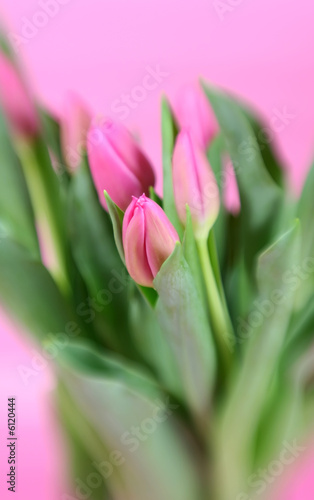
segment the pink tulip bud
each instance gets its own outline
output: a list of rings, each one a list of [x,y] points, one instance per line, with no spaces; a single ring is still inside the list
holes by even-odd
[[[143,193],[148,194],[149,186],[154,186],[155,180],[154,173],[150,163],[140,148],[126,128],[119,123],[108,120],[100,125],[92,126],[88,134],[88,145],[87,145],[90,168],[99,197],[100,201],[106,210],[107,208],[103,193],[105,189],[113,201],[124,211],[129,205],[132,200],[132,196],[139,196]]]
[[[204,153],[188,131],[181,131],[177,138],[174,150],[173,159],[173,180],[174,194],[177,211],[181,221],[185,226],[186,220],[186,204],[190,208],[195,235],[196,237],[203,238],[207,237],[209,231],[218,216],[220,204],[219,195],[219,191],[215,176],[210,166]]]
[[[190,85],[184,87],[179,95],[175,108],[175,112],[178,123],[181,129],[189,130],[193,134],[194,138],[205,151],[210,142],[218,131],[218,125],[215,116],[207,99],[199,85]]]
[[[68,166],[73,170],[77,168],[81,161],[86,148],[87,140],[87,135],[91,122],[92,114],[85,103],[84,103],[74,92],[67,93],[64,110],[64,116],[61,122],[61,130],[62,146],[65,159]]]
[[[134,281],[141,285],[149,287],[153,287],[153,281],[165,260],[171,255],[179,238],[176,231],[160,206],[143,194],[140,198],[133,197],[133,200],[126,211],[123,222],[123,243],[125,254],[126,265],[129,272]]]
[[[20,76],[10,60],[2,53],[0,51],[0,98],[1,104],[11,126],[15,132],[25,136],[33,136],[39,131],[39,122],[35,107],[30,95]]]

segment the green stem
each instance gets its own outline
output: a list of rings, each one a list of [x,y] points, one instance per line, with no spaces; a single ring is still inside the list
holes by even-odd
[[[229,325],[229,329],[228,331],[232,332],[232,336],[234,337],[234,333],[232,323],[231,321],[224,290],[221,274],[216,245],[215,237],[213,229],[209,233],[208,243],[209,255],[219,292],[222,303],[223,308],[225,317]]]
[[[55,178],[50,178],[53,171],[47,177],[47,165],[43,165],[39,163],[35,149],[36,145],[29,144],[24,142],[17,142],[16,145],[32,203],[35,216],[36,224],[39,235],[42,239],[41,246],[44,244],[49,253],[49,262],[47,262],[47,266],[54,277],[60,288],[65,294],[69,294],[70,288],[68,278],[65,248],[62,227],[62,221],[60,221],[58,200],[54,198],[54,186]]]
[[[213,270],[220,294],[222,299],[224,298],[224,291],[221,276],[219,263],[215,238],[213,228],[209,233],[208,242],[208,246],[210,258],[212,265]]]
[[[229,315],[226,316],[225,309],[218,290],[217,284],[211,262],[209,256],[206,239],[199,239],[196,240],[207,293],[209,309],[215,335],[217,347],[225,365],[229,365],[231,356],[233,349],[232,339],[234,335],[231,324],[230,325]]]

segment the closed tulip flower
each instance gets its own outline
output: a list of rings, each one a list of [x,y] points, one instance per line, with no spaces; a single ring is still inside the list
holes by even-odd
[[[218,131],[218,125],[215,116],[205,95],[199,85],[186,85],[179,94],[175,109],[176,118],[181,129],[189,130],[193,134],[194,138],[202,148],[206,150],[211,141]]]
[[[1,105],[13,130],[23,136],[33,136],[39,131],[39,122],[35,107],[30,95],[21,78],[13,64],[4,54],[0,52],[0,99]]]
[[[134,281],[141,285],[149,287],[153,287],[153,281],[165,260],[171,255],[179,238],[175,229],[160,206],[143,194],[140,198],[133,197],[133,199],[125,214],[123,222],[123,243],[127,268]]]
[[[111,121],[107,121],[101,125],[92,126],[88,135],[88,143],[87,148],[90,167],[94,182],[101,202],[105,209],[107,208],[103,192],[105,189],[113,201],[124,211],[128,207],[132,200],[132,196],[138,197],[143,193],[148,194],[150,186],[154,186],[155,180],[154,173],[150,163],[140,148],[126,128],[119,123]]]
[[[68,166],[73,170],[79,165],[86,148],[87,140],[87,135],[91,122],[92,115],[87,105],[73,92],[67,94],[64,109],[64,115],[61,124],[61,133],[63,153]]]
[[[210,166],[204,153],[188,131],[181,131],[177,138],[174,150],[173,159],[173,167],[172,171],[173,177],[174,194],[177,211],[181,221],[185,226],[186,218],[186,204],[190,208],[194,230],[196,237],[206,238],[210,229],[218,216],[220,204],[219,195],[219,191],[215,176]]]

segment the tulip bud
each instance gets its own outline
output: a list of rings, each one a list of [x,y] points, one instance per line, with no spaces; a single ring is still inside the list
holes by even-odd
[[[173,167],[172,171],[173,177],[174,196],[177,210],[181,222],[185,225],[186,221],[186,204],[190,209],[195,236],[201,238],[206,238],[210,229],[218,216],[220,203],[219,196],[219,191],[215,176],[210,166],[204,153],[189,132],[185,131],[181,131],[178,136],[175,145],[173,157]]]
[[[149,287],[153,287],[153,281],[165,260],[171,255],[179,238],[175,229],[160,206],[143,194],[140,198],[133,197],[133,200],[126,211],[123,222],[123,243],[127,268],[134,281],[141,285]]]
[[[39,122],[35,107],[25,85],[13,64],[4,54],[0,52],[0,98],[1,104],[9,122],[14,131],[24,136],[33,136],[39,131]]]
[[[154,173],[150,163],[127,129],[119,123],[108,120],[100,125],[92,126],[88,134],[88,155],[91,171],[100,201],[106,210],[107,208],[103,193],[105,189],[113,200],[124,212],[132,200],[132,196],[139,196],[143,193],[148,194],[150,186],[154,186],[155,180]]]
[[[64,112],[64,116],[61,122],[61,138],[64,157],[68,166],[73,170],[80,164],[82,157],[86,148],[87,140],[87,135],[91,122],[92,114],[86,105],[76,94],[71,92],[66,97]]]
[[[175,107],[175,113],[180,129],[188,130],[193,134],[194,138],[205,151],[218,130],[218,125],[215,116],[205,95],[199,85],[192,85],[184,87],[178,97],[177,105]]]

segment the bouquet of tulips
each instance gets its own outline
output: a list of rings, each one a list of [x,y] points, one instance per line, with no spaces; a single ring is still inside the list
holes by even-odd
[[[69,451],[69,466],[72,476],[61,500],[101,499],[120,500],[245,500],[271,497],[274,482],[304,451],[313,422],[314,294],[314,247],[313,212],[314,169],[310,173],[299,201],[288,192],[285,176],[264,124],[246,104],[204,82],[184,90],[174,111],[165,97],[161,104],[163,189],[155,192],[155,172],[138,142],[121,123],[93,117],[85,104],[75,95],[68,96],[64,116],[57,119],[37,104],[5,39],[0,57],[0,232],[0,302],[37,341],[37,350],[30,366],[16,366],[26,389],[50,361],[58,381],[56,400]]]

